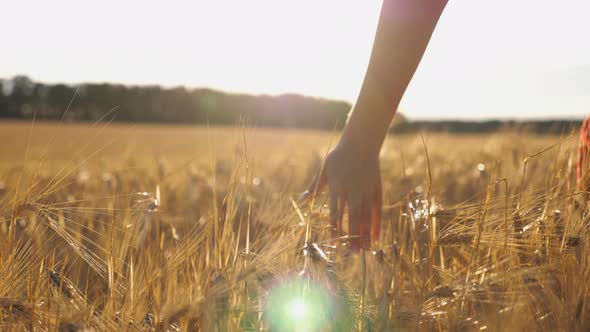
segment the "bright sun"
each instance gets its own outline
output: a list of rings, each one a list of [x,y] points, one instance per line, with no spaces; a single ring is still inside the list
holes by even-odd
[[[39,0],[5,1],[2,22],[4,27],[16,27],[2,36],[4,45],[11,46],[1,54],[0,79],[23,73],[40,82],[56,83],[109,82],[127,84],[200,87],[256,94],[294,93],[355,101],[364,77],[379,16],[382,0],[256,0],[240,1],[218,0],[123,1],[111,0],[84,2],[68,0],[41,1]],[[589,67],[590,44],[585,42],[590,24],[585,15],[590,11],[590,1],[567,0],[565,5],[554,1],[520,0],[473,1],[459,0],[449,2],[426,53],[400,105],[410,118],[475,118],[524,116],[528,117],[582,115],[587,113],[590,98],[583,89],[589,85],[581,70],[580,82],[572,84],[571,73]]]
[[[165,2],[124,1],[110,0],[82,4],[68,0],[57,0],[51,2],[24,0],[10,3],[4,22],[5,26],[19,26],[13,33],[5,34],[5,43],[18,52],[7,52],[2,62],[11,64],[4,69],[0,63],[0,77],[9,77],[15,74],[26,74],[37,80],[69,82],[102,81],[122,83],[203,86],[230,91],[253,93],[276,93],[294,92],[317,96],[327,96],[351,100],[355,98],[366,68],[377,23],[381,1],[304,0],[194,1],[173,0]],[[40,30],[51,38],[37,38]],[[20,22],[25,16],[28,23]]]

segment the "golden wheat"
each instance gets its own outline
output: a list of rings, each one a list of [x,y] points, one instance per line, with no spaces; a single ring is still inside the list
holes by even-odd
[[[317,330],[321,331],[462,330],[548,330],[583,331],[590,328],[590,255],[587,247],[588,211],[586,194],[574,191],[575,144],[571,136],[538,136],[509,132],[486,135],[457,136],[437,134],[388,137],[382,153],[384,200],[381,240],[371,251],[359,254],[349,252],[347,237],[331,238],[324,196],[315,197],[313,205],[299,203],[294,199],[310,180],[336,133],[250,129],[102,125],[36,124],[8,123],[0,125],[0,315],[0,330],[77,331],[280,331]],[[285,302],[291,307],[287,313],[281,309]]]

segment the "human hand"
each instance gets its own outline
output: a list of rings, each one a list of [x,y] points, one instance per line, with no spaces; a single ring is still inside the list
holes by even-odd
[[[350,145],[341,143],[328,154],[321,170],[303,196],[305,198],[328,189],[329,197],[330,223],[333,235],[342,235],[342,223],[345,206],[348,205],[348,230],[351,250],[355,251],[361,248],[369,249],[372,240],[378,241],[380,228],[382,195],[378,153],[360,149],[356,149]]]

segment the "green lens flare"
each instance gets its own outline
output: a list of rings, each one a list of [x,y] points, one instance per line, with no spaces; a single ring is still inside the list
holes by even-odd
[[[300,320],[305,319],[307,309],[306,304],[303,298],[297,297],[296,296],[289,304],[289,311],[290,315],[293,320]]]
[[[265,314],[266,320],[271,326],[274,331],[318,331],[327,324],[334,313],[334,306],[331,298],[328,292],[322,287],[309,281],[297,280],[288,280],[276,286],[272,289],[265,306]]]

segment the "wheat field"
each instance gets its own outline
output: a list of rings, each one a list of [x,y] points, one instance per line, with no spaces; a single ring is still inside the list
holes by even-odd
[[[542,136],[510,131],[481,135],[455,135],[428,133],[387,137],[381,158],[384,198],[381,240],[370,250],[353,253],[348,250],[347,237],[331,238],[324,194],[305,202],[296,200],[321,165],[324,156],[335,143],[339,133],[237,127],[233,128],[132,125],[98,123],[93,125],[19,122],[0,123],[0,329],[4,331],[489,331],[587,331],[590,327],[590,259],[587,236],[588,214],[585,194],[575,191],[576,135]]]

